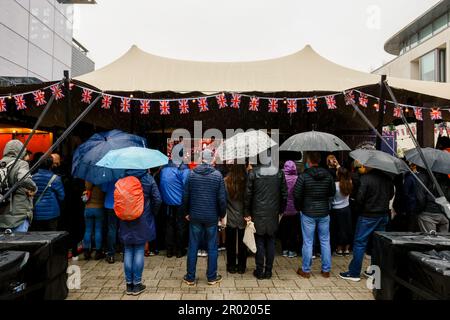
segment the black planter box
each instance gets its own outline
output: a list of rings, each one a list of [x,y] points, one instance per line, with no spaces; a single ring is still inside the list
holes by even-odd
[[[26,284],[24,280],[24,268],[29,258],[29,252],[5,251],[0,253],[0,299],[10,299],[19,294],[22,290],[26,288]]]

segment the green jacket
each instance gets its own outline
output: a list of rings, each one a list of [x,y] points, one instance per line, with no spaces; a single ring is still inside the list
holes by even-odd
[[[13,228],[17,227],[21,224],[28,218],[31,224],[33,216],[33,198],[28,196],[26,190],[34,192],[37,191],[36,185],[33,181],[30,174],[21,184],[19,188],[13,193],[10,203],[0,213],[0,228]],[[23,145],[19,140],[12,140],[6,144],[3,155],[3,159],[0,162],[4,162],[7,164],[14,161],[18,155]],[[14,168],[11,169],[9,180],[10,188],[19,180],[29,172],[29,166],[27,162],[23,160],[19,160]]]

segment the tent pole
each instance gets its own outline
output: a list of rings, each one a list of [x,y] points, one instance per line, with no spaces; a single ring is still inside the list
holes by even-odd
[[[385,95],[385,91],[384,82],[386,81],[387,77],[386,75],[382,75],[381,78],[379,94],[379,110],[378,119],[377,132],[382,135],[383,135],[384,115]],[[382,140],[377,134],[376,143],[376,148],[377,150],[381,150],[382,144]]]
[[[70,87],[70,77],[69,70],[64,70],[64,83],[66,99],[65,110],[65,127],[67,128],[70,126],[72,117],[72,99]],[[71,153],[72,153],[70,141],[66,141],[65,145],[66,157],[70,157]]]

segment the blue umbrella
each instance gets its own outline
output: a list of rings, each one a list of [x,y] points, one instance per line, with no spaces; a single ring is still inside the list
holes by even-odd
[[[72,175],[75,177],[86,180],[97,185],[117,180],[124,175],[124,170],[114,170],[96,166],[97,162],[106,155],[109,151],[134,146],[141,147],[145,147],[147,143],[146,139],[141,137],[123,132],[119,130],[111,130],[113,131],[104,132],[93,135],[90,139],[78,147],[73,156],[72,171]]]
[[[122,169],[124,170],[133,169],[137,170],[154,168],[157,167],[162,166],[167,164],[169,160],[164,154],[157,150],[135,147],[122,148],[124,149],[113,150],[107,153],[96,165],[102,167],[113,169]]]

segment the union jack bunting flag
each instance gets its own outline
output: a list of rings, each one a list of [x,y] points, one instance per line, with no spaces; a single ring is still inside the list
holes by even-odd
[[[241,100],[241,96],[242,95],[238,94],[233,93],[232,96],[231,103],[231,107],[237,109],[241,108],[240,107]]]
[[[184,99],[179,101],[179,106],[180,114],[185,114],[189,113],[189,107],[188,100],[186,99]]]
[[[272,113],[277,113],[278,111],[278,100],[276,99],[269,99],[269,112]]]
[[[131,104],[131,100],[128,98],[121,98],[121,105],[120,112],[128,113],[130,112]]]
[[[52,91],[52,95],[54,95],[56,100],[60,100],[60,99],[64,98],[64,94],[63,94],[62,90],[58,84],[51,86],[50,89]]]
[[[331,110],[337,109],[336,101],[335,96],[332,95],[330,96],[325,97],[325,98],[327,105],[328,109]]]
[[[414,108],[414,112],[416,120],[421,121],[423,121],[423,117],[422,108]]]
[[[317,112],[317,103],[315,98],[307,98],[307,112],[311,113],[312,112]]]
[[[46,104],[47,103],[45,97],[45,93],[43,91],[39,90],[35,92],[33,92],[34,98],[34,100],[37,106],[41,106]]]
[[[83,89],[82,98],[82,102],[89,104],[91,103],[92,97],[92,91],[88,89]]]
[[[249,111],[259,111],[259,98],[255,97],[251,97],[249,105]]]
[[[103,109],[110,109],[112,104],[112,96],[107,95],[103,95],[101,107]]]
[[[345,101],[346,105],[350,105],[355,103],[355,96],[353,92],[354,91],[348,91],[350,92],[346,92],[345,97]]]
[[[436,109],[431,109],[430,114],[431,120],[442,120],[442,113],[440,109],[438,108]]]
[[[150,100],[140,100],[141,104],[140,105],[141,114],[145,115],[149,114],[150,108]]]
[[[4,112],[8,111],[6,109],[6,103],[5,98],[0,98],[0,112]]]
[[[224,93],[221,94],[216,97],[216,99],[219,106],[219,109],[222,109],[228,107],[228,105],[226,97]]]
[[[198,105],[199,107],[199,111],[201,112],[205,112],[209,111],[207,100],[207,98],[200,98],[199,101]]]
[[[359,100],[359,104],[364,107],[367,107],[368,105],[368,96],[366,94],[362,93],[360,93]]]
[[[169,115],[170,113],[170,108],[169,101],[163,100],[164,101],[160,101],[160,114],[163,115]]]
[[[18,96],[14,96],[16,107],[17,105],[17,110],[22,110],[27,109],[26,103],[24,97],[24,95],[16,95]]]
[[[289,99],[287,102],[287,110],[288,114],[292,114],[297,112],[297,100],[293,99]]]
[[[402,108],[397,106],[397,107],[394,108],[394,111],[393,116],[397,118],[401,118],[402,116]]]

